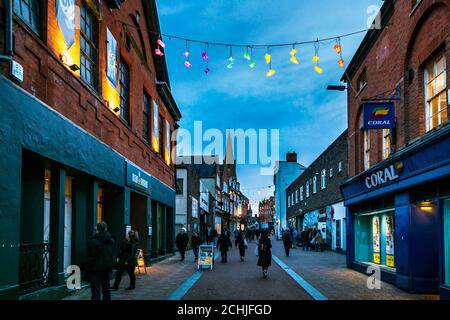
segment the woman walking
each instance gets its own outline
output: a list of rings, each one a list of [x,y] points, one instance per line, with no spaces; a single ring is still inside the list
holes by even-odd
[[[271,241],[269,237],[269,235],[268,230],[264,230],[259,240],[258,245],[258,266],[262,267],[263,277],[267,278],[268,269],[271,264],[272,255],[271,254],[271,247],[272,249]]]
[[[198,233],[196,232],[192,235],[191,240],[191,246],[192,246],[196,261],[198,260],[199,250],[199,248],[201,244],[201,240]]]
[[[245,252],[247,248],[247,242],[244,236],[243,231],[241,234],[241,232],[237,234],[235,242],[235,246],[239,248],[240,255],[241,259],[241,261],[244,261],[245,253]]]
[[[130,230],[126,238],[122,244],[120,248],[118,260],[118,269],[116,275],[114,284],[112,289],[117,290],[119,287],[122,277],[124,271],[126,271],[130,278],[130,285],[125,290],[134,290],[135,288],[136,277],[135,274],[135,269],[137,265],[137,257],[138,247],[137,249],[139,238],[137,231]]]

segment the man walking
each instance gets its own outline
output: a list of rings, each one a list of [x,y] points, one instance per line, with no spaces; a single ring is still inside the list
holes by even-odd
[[[225,229],[218,239],[217,244],[217,249],[218,247],[221,253],[221,262],[223,263],[227,263],[227,255],[229,248],[232,248],[232,243],[230,239],[227,235],[227,230]]]
[[[286,257],[289,257],[290,250],[292,246],[293,241],[292,238],[291,232],[288,230],[287,230],[283,233],[282,238],[285,251]]]
[[[115,243],[107,229],[107,225],[104,221],[97,224],[97,232],[90,240],[88,244],[87,263],[87,270],[90,278],[91,286],[91,300],[101,300],[103,294],[103,300],[111,300],[110,283],[110,279],[113,266],[115,263],[116,256],[115,251]]]
[[[180,252],[181,257],[181,261],[184,261],[185,257],[185,253],[187,246],[189,242],[189,238],[186,232],[186,229],[183,227],[176,237],[175,243],[179,252]]]

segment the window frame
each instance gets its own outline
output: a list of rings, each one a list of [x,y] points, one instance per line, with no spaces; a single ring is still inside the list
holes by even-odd
[[[370,158],[370,148],[371,150],[370,141],[370,131],[366,129],[364,130],[363,131],[363,140],[364,138],[363,144],[364,166],[364,170],[366,170],[370,169],[371,165]]]
[[[326,169],[323,169],[321,173],[321,190],[327,189],[326,188],[326,179],[327,175],[326,173]]]
[[[91,87],[96,91],[98,91],[99,83],[99,51],[98,47],[99,39],[99,23],[96,17],[90,8],[81,0],[80,11],[80,77],[83,81],[85,83]],[[89,70],[93,84],[83,77],[83,68],[85,68],[82,62],[84,57],[90,63],[93,68]],[[86,19],[82,16],[84,11],[93,23],[89,26],[91,30],[92,38],[89,38],[87,34],[83,30],[83,26],[88,25]],[[83,50],[82,41],[85,41],[86,45],[89,46],[90,50],[94,52],[95,57],[90,56]]]
[[[391,130],[389,129],[382,129],[382,154],[383,160],[384,160],[388,159],[391,154]]]
[[[448,121],[448,108],[447,85],[446,56],[444,52],[442,52],[433,57],[429,63],[424,68],[424,91],[425,113],[425,130],[428,132],[440,126]],[[437,82],[441,75],[444,82],[444,87],[439,91],[437,87]],[[438,102],[437,110],[434,114],[430,114],[433,102]],[[442,60],[443,64],[443,67],[442,71],[438,73],[437,69],[438,65]],[[438,124],[434,126],[432,125],[433,119],[438,116]],[[433,94],[429,97],[429,92],[431,83],[432,84]],[[440,104],[442,98],[444,101],[444,108],[440,109]],[[430,70],[432,69],[433,74],[431,80],[429,80]],[[441,118],[442,114],[445,114],[445,118]]]
[[[40,37],[42,36],[43,28],[43,10],[44,8],[42,0],[13,0],[14,9],[14,13],[22,21],[35,33]],[[39,25],[35,25],[33,22],[32,13],[36,11],[33,9],[33,4],[38,7],[39,11],[36,13],[35,18]],[[22,11],[23,7],[23,2],[29,8],[28,17],[25,17]],[[20,8],[18,8],[17,4],[20,4]]]
[[[125,60],[122,58],[120,59],[119,76],[119,82],[120,90],[119,88],[120,110],[120,118],[130,126],[130,95],[131,81],[130,77],[131,71],[129,66]],[[125,84],[124,74],[124,70],[128,71],[127,72],[127,80]],[[123,95],[125,91],[126,96]]]
[[[151,96],[144,92],[143,99],[143,107],[142,111],[143,113],[142,134],[142,138],[143,138],[145,142],[150,143],[151,141],[151,134],[152,130],[151,127],[151,123],[152,115],[151,117],[152,100]],[[147,108],[148,110],[145,109]]]

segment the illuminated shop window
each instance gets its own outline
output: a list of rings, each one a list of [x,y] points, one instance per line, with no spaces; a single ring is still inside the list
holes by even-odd
[[[425,82],[425,98],[426,108],[425,112],[426,120],[426,130],[429,131],[437,127],[442,124],[447,122],[448,117],[447,104],[446,66],[445,55],[441,54],[435,59],[429,63],[424,72]]]

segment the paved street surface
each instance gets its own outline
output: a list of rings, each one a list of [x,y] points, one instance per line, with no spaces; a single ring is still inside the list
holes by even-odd
[[[300,248],[291,250],[291,256],[286,259],[281,241],[273,241],[273,254],[285,264],[283,269],[274,261],[269,269],[269,279],[262,279],[261,267],[256,266],[257,260],[253,253],[254,247],[252,242],[247,252],[245,262],[240,261],[238,250],[234,246],[229,253],[228,263],[223,264],[217,258],[215,270],[204,271],[199,275],[196,270],[196,266],[192,252],[187,253],[186,261],[180,263],[178,255],[148,267],[146,274],[137,275],[136,291],[124,291],[129,282],[128,275],[124,275],[120,289],[112,292],[112,299],[117,300],[163,300],[176,297],[188,300],[257,300],[261,299],[274,300],[310,300],[314,298],[307,292],[317,292],[327,299],[334,300],[400,300],[423,299],[437,299],[437,296],[423,295],[411,295],[383,282],[380,290],[368,290],[366,284],[368,276],[346,268],[344,255],[330,252],[317,253],[313,252],[304,252]],[[90,299],[90,289],[84,289],[68,297],[67,300],[85,300]]]

